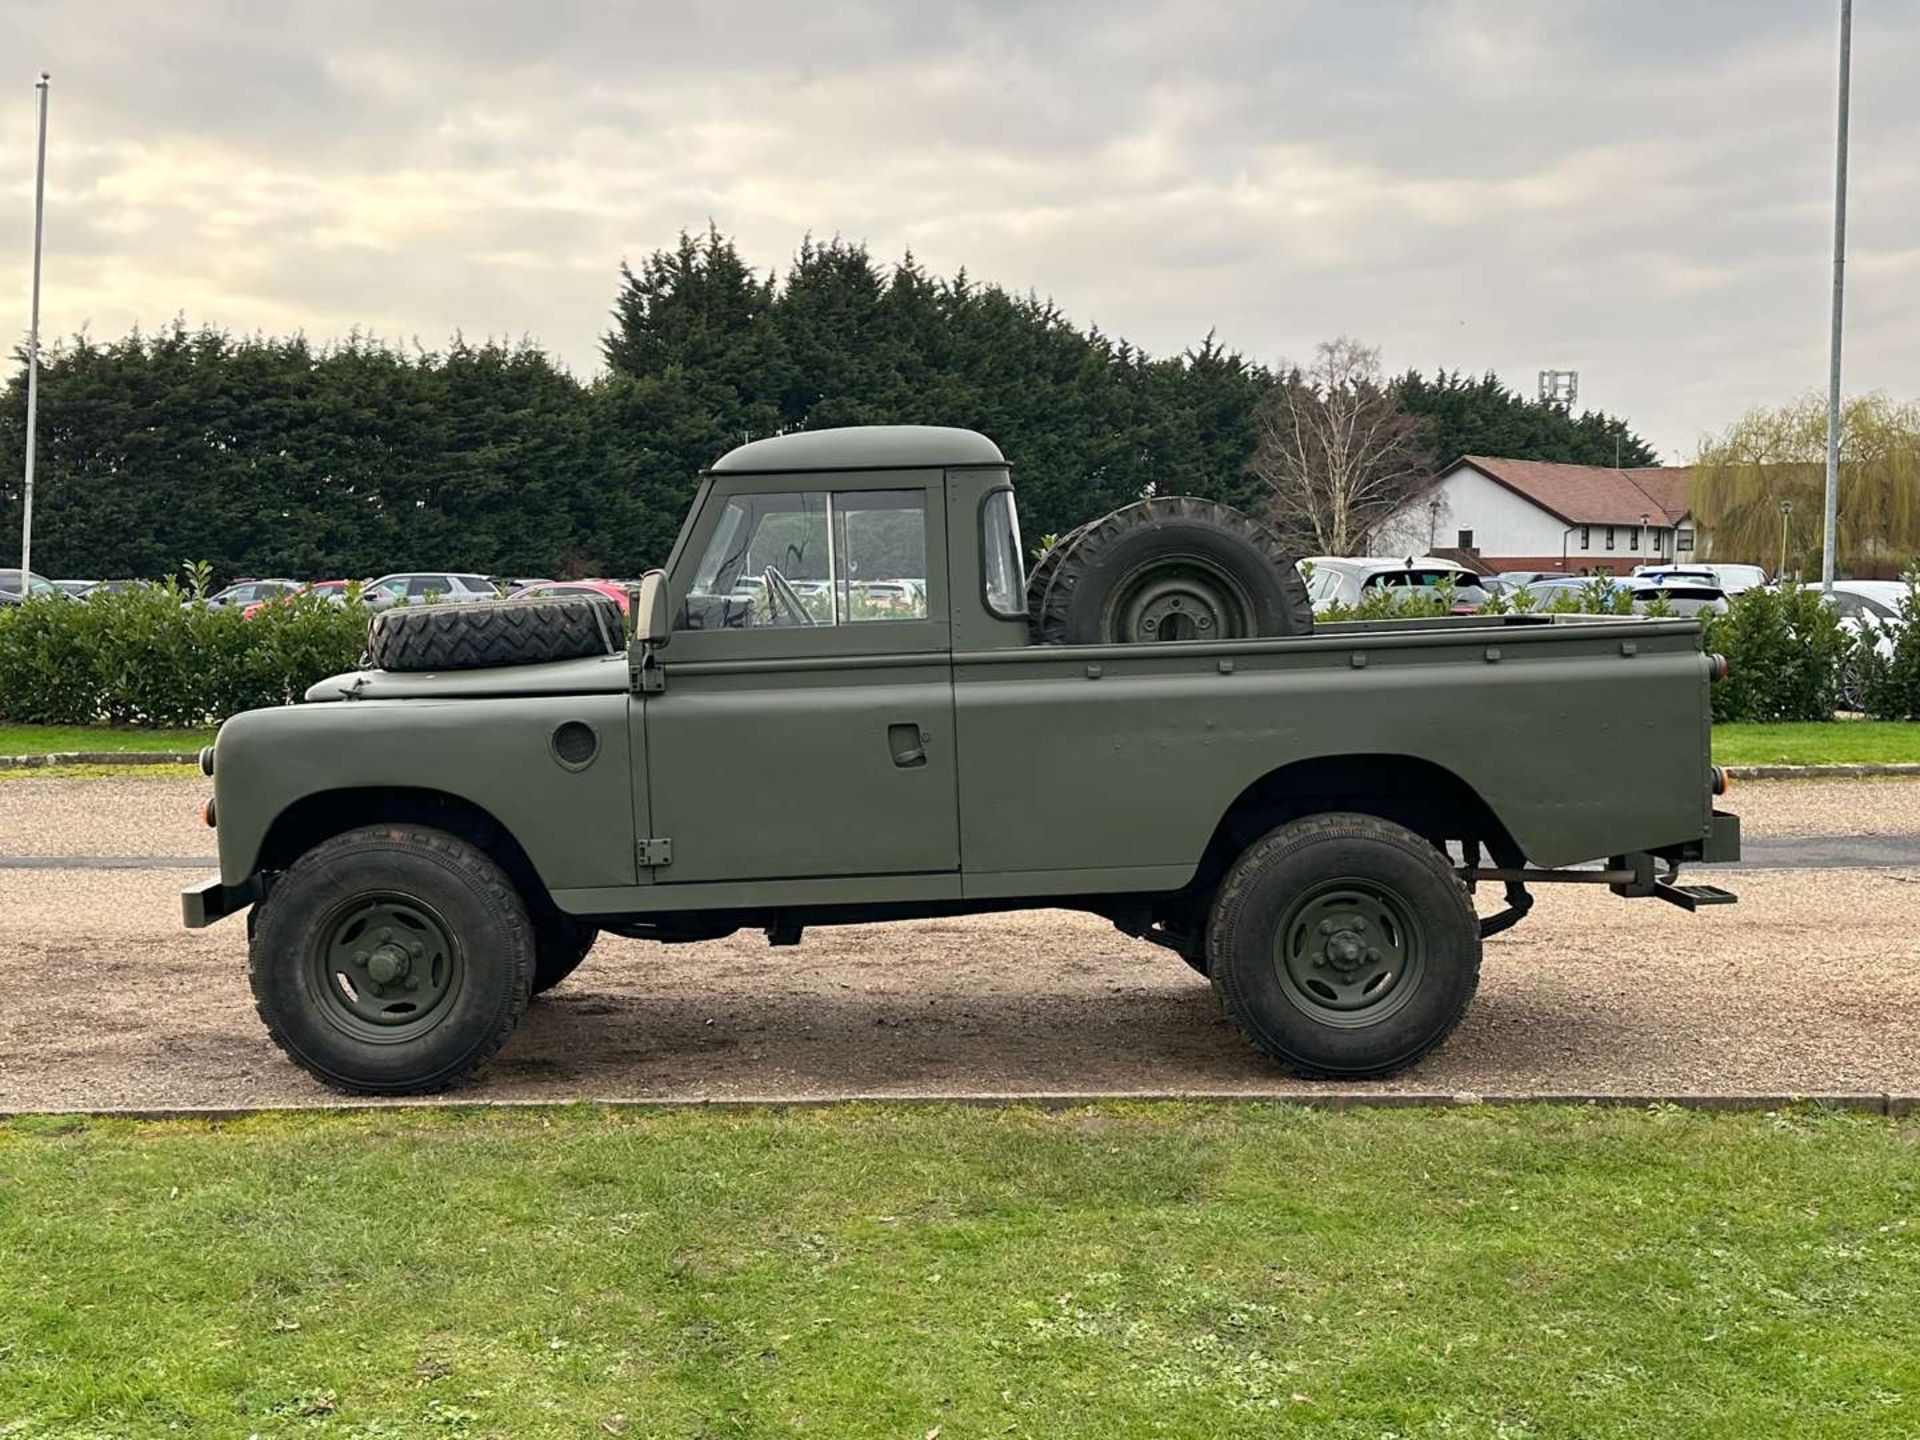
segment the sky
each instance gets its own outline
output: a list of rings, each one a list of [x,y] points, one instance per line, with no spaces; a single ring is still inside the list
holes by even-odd
[[[924,267],[1052,297],[1074,321],[1173,354],[1208,334],[1265,363],[1308,358],[1317,342],[1348,334],[1380,347],[1387,368],[1494,370],[1529,395],[1542,368],[1578,369],[1581,404],[1622,414],[1671,461],[1744,412],[1826,386],[1838,0],[1265,0],[1261,3],[921,3],[917,0],[646,4],[277,0],[261,3],[0,0],[0,336],[23,342],[27,330],[36,72],[53,72],[43,333],[111,338],[172,320],[328,340],[357,330],[437,349],[454,333],[537,341],[582,377],[595,373],[619,267],[713,222],[761,269],[783,271],[806,234],[860,241],[889,264],[910,250]],[[1859,0],[1855,21],[1845,380],[1848,389],[1920,398],[1920,3]]]

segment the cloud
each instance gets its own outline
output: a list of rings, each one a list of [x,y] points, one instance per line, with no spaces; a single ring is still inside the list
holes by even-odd
[[[1390,364],[1498,370],[1524,389],[1538,368],[1577,366],[1586,400],[1623,413],[1665,450],[1679,452],[1744,409],[1817,387],[1824,379],[1834,34],[1826,9],[1791,3],[1440,4],[849,3],[746,5],[235,3],[177,3],[15,7],[0,15],[0,51],[55,71],[46,326],[108,335],[171,318],[332,337],[353,327],[437,345],[453,332],[536,337],[582,373],[593,371],[618,265],[713,219],[761,266],[782,269],[803,234],[850,236],[890,260],[910,247],[925,265],[1053,295],[1071,316],[1165,353],[1207,333],[1270,362],[1344,332],[1383,346]],[[1913,392],[1920,333],[1903,319],[1920,299],[1920,121],[1904,89],[1920,54],[1920,18],[1871,10],[1858,18],[1848,384]],[[32,126],[30,80],[0,97],[0,137],[19,159],[0,173],[0,329],[24,333]]]

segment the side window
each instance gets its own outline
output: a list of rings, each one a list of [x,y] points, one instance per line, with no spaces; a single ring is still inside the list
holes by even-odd
[[[444,596],[449,593],[449,584],[446,576],[415,576],[408,582],[407,593],[410,598],[420,598],[433,594]]]
[[[833,623],[833,569],[828,527],[828,498],[825,492],[740,494],[730,498],[695,572],[685,607],[675,628],[691,630],[778,627]]]
[[[1003,488],[989,493],[981,509],[984,592],[988,609],[1000,618],[1026,620],[1025,576],[1017,511],[1012,490]]]
[[[830,498],[835,581],[836,620],[840,623],[893,620],[925,620],[928,616],[925,495],[913,489],[835,493]]]
[[[928,618],[925,493],[919,490],[853,491],[745,494],[731,497],[693,575],[685,607],[675,628],[690,630],[780,628]]]

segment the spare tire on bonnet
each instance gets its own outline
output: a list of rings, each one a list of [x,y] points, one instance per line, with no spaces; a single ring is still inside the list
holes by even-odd
[[[369,625],[368,652],[372,665],[391,672],[416,672],[509,666],[619,653],[624,645],[624,619],[611,597],[561,596],[531,600],[460,602],[389,609],[373,617]]]
[[[1028,611],[1035,638],[1042,644],[1087,644],[1242,639],[1310,634],[1314,625],[1311,601],[1294,560],[1271,532],[1243,512],[1212,501],[1191,497],[1158,497],[1130,504],[1069,534],[1041,557],[1028,582]]]

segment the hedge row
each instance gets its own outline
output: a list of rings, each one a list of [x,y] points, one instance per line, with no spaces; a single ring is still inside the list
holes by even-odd
[[[171,585],[78,602],[45,599],[0,608],[0,720],[23,723],[181,727],[216,723],[239,711],[296,701],[314,681],[362,664],[368,612],[356,602],[340,606],[306,596],[267,605],[250,618],[233,609],[210,611]],[[1920,595],[1910,588],[1904,625],[1897,630],[1890,657],[1842,627],[1815,588],[1748,591],[1734,598],[1727,613],[1705,617],[1707,647],[1729,657],[1731,677],[1711,690],[1715,721],[1819,721],[1846,707],[1882,718],[1920,720]],[[1332,618],[1407,618],[1448,613],[1449,595],[1391,597],[1382,591],[1378,600]],[[1625,613],[1626,594],[1598,585],[1558,600],[1550,609]]]
[[[358,667],[366,643],[367,612],[359,604],[337,605],[307,596],[267,605],[249,619],[236,609],[209,610],[172,585],[73,602],[45,598],[0,608],[0,719],[18,723],[81,725],[104,722],[132,726],[183,727],[216,723],[242,710],[288,703],[324,676]]]

